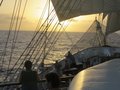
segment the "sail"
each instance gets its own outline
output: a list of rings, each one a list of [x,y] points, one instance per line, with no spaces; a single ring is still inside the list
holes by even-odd
[[[109,14],[107,13],[103,13],[102,20],[106,19],[104,18]]]
[[[120,10],[120,0],[51,0],[52,2],[58,17],[60,21],[61,21],[72,18],[78,16],[83,15],[94,14],[104,12],[108,12],[106,13],[118,11]]]
[[[106,33],[107,35],[116,31],[120,30],[120,13],[110,13],[108,16],[107,26],[106,29]]]

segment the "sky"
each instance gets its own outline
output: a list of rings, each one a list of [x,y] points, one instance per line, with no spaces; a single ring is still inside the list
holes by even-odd
[[[38,20],[39,19],[45,5],[46,0],[28,0],[28,1],[25,12],[23,18],[21,26],[22,31],[23,30],[34,30],[37,24]],[[3,2],[0,8],[0,30],[8,30],[10,26],[11,17],[12,15],[13,9],[15,2],[15,1],[19,1],[21,0],[3,0]],[[89,16],[80,16],[72,19],[71,24],[70,22],[69,26],[66,31],[75,32],[82,32],[87,30],[92,23],[95,18],[95,15],[91,15]],[[25,4],[25,1],[27,0],[23,0],[24,2],[22,2],[22,5],[20,15],[22,15],[23,7]],[[69,20],[65,21],[68,22],[69,22]],[[51,8],[53,8],[52,6],[51,4]],[[18,7],[18,2],[17,5]],[[47,7],[46,8],[47,10]],[[47,17],[47,14],[46,15]],[[20,20],[20,17],[19,18]]]

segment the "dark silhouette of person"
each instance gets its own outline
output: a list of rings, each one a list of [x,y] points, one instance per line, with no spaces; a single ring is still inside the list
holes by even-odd
[[[75,61],[75,57],[72,55],[70,51],[69,50],[66,56],[67,59],[69,59],[70,65],[71,68],[75,67],[76,63]]]
[[[38,90],[37,82],[39,81],[39,77],[37,73],[37,71],[33,71],[32,68],[32,62],[30,61],[26,61],[24,65],[26,69],[27,70],[24,70],[21,72],[19,80],[22,85],[22,90]]]
[[[47,83],[49,90],[59,90],[60,80],[60,79],[57,73],[53,72],[51,72],[47,74],[46,73],[45,77],[47,81]]]
[[[70,65],[68,60],[66,58],[65,60],[65,68],[63,69],[68,70],[70,67]]]
[[[56,72],[60,77],[62,74],[61,65],[57,60],[55,63],[55,68]]]

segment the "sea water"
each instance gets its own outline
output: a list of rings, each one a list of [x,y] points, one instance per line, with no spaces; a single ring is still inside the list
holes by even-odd
[[[6,30],[2,31],[1,29],[0,34],[0,62],[1,76],[5,76],[3,75],[9,73],[5,71],[9,71],[15,64],[15,68],[13,69],[17,69],[19,65],[20,65],[22,61],[21,62],[22,58],[18,63],[17,61],[24,51],[30,42],[33,37],[35,32],[33,31],[19,31],[17,35],[16,33],[16,36],[13,36],[15,35],[13,34],[18,32],[12,31],[10,34],[9,31],[4,31]],[[56,42],[48,54],[45,59],[45,63],[47,64],[51,64],[52,62],[52,64],[57,60],[61,60],[63,59],[65,54],[66,54],[68,50],[70,50],[73,45],[78,41],[82,34],[83,33],[69,32],[60,32],[61,35],[60,36],[57,40]],[[27,47],[30,48],[34,48],[32,47]],[[48,44],[52,42],[50,42],[48,41],[49,43]],[[56,33],[58,32],[53,32]],[[47,40],[45,41],[47,42]]]
[[[8,37],[8,31],[2,31],[1,29],[0,34],[0,58],[4,58],[1,56],[5,55],[6,56],[4,62],[7,62],[9,60],[11,52],[13,53],[13,55],[11,60],[13,63],[15,59],[16,61],[20,56],[26,47],[27,47],[31,40],[34,35],[34,31],[19,31],[19,33],[14,37],[13,31]],[[58,39],[50,52],[49,53],[47,58],[46,56],[46,61],[50,63],[52,63],[57,60],[61,60],[68,51],[76,44],[83,34],[82,32],[61,32],[61,36]],[[110,45],[117,46],[119,46],[120,45],[119,38],[120,36],[115,34],[109,36],[109,40],[108,40]],[[84,41],[79,42],[82,43],[87,42],[84,45],[82,46],[82,44],[77,44],[79,45],[75,47],[86,47],[84,46],[88,44],[87,43],[90,43],[85,41],[89,40],[90,39],[88,38],[93,37],[88,35],[87,34],[86,39],[83,39]],[[11,44],[13,43],[13,39],[15,44]],[[16,40],[12,38],[15,38],[16,37]],[[2,59],[0,62],[2,63]],[[13,49],[13,51],[10,50]],[[5,51],[7,52],[4,52]]]
[[[76,32],[78,33],[74,32],[67,32],[66,31],[67,35],[66,34],[61,32],[62,33],[60,37],[58,39],[56,43],[51,51],[53,53],[50,53],[52,57],[51,57],[53,61],[59,59],[66,53],[67,53],[68,50],[78,41],[82,34],[79,32],[80,33]],[[19,56],[24,50],[30,42],[34,34],[34,31],[20,31],[17,37],[17,41],[16,39],[15,44],[13,48],[14,48],[14,51],[16,55],[14,56],[18,57],[19,57]],[[0,31],[0,55],[2,55],[2,53],[5,47],[5,45],[7,41],[8,35],[8,31]],[[6,51],[9,51],[11,49],[13,41],[13,32],[9,37],[9,38],[6,48],[7,48]],[[6,55],[10,54],[8,53],[10,52],[6,52]]]
[[[16,69],[18,68],[17,65],[18,66],[22,63],[20,62],[17,63],[16,62],[22,54],[26,47],[27,47],[31,40],[34,35],[35,32],[33,31],[19,31],[19,33],[14,36],[14,31],[11,32],[13,33],[9,33],[9,31],[2,31],[1,29],[0,34],[0,65],[1,73],[1,77],[4,77],[4,74],[7,74],[6,70],[11,69],[16,63]],[[52,62],[52,64],[57,60],[62,60],[67,52],[74,46],[75,46],[75,45],[83,35],[83,32],[61,32],[60,31],[61,35],[57,40],[55,44],[52,48],[48,55],[46,56],[45,61],[46,64],[51,64]],[[110,35],[108,40],[110,45],[116,46],[120,46],[119,37],[119,35],[113,34],[114,35]],[[88,42],[90,37],[88,34],[85,38],[87,38],[82,40],[85,40],[80,42],[83,43],[88,40]],[[85,44],[87,47],[87,43],[86,43],[82,46],[82,44],[77,44],[76,48],[78,47],[85,47]],[[53,32],[56,33],[58,32]],[[8,67],[9,64],[9,69]],[[51,43],[50,41],[49,43]],[[30,46],[29,48],[31,48]],[[3,57],[4,56],[6,57]]]

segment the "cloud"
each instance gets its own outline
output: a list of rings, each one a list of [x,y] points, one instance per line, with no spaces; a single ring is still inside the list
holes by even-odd
[[[6,14],[0,14],[0,24],[8,23],[10,20],[10,16]]]
[[[11,15],[5,14],[0,14],[0,21],[5,22],[10,22],[10,21],[12,17]],[[15,20],[17,20],[17,18],[18,17],[14,17]],[[21,18],[20,16],[18,19],[20,20]],[[27,18],[23,17],[24,20]]]
[[[2,29],[3,31],[3,29],[7,30],[9,28],[12,17],[11,15],[7,14],[0,14],[0,29]],[[22,24],[23,26],[22,27],[26,26],[27,25],[31,24],[30,20],[29,22],[25,17],[23,17]],[[14,17],[15,23],[17,19],[17,18],[18,17]],[[21,17],[19,17],[18,19],[20,22]]]

